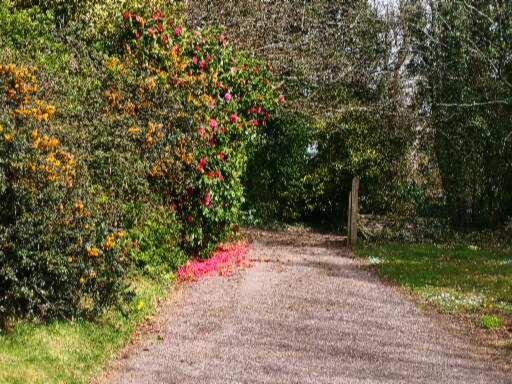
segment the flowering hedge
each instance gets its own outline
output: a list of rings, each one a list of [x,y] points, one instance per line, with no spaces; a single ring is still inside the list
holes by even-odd
[[[181,15],[151,8],[151,2],[130,1],[114,24],[118,29],[109,32],[109,42],[82,41],[70,32],[76,25],[51,31],[43,39],[59,38],[48,53],[40,51],[34,56],[42,68],[11,64],[5,59],[23,58],[22,52],[10,54],[19,42],[0,52],[0,323],[7,318],[31,315],[46,318],[95,315],[129,297],[129,272],[135,269],[153,273],[174,270],[185,261],[183,256],[202,257],[209,255],[238,223],[243,196],[241,180],[247,161],[247,148],[282,100],[272,82],[270,74],[257,61],[235,52],[221,33],[213,30],[193,31],[185,28]],[[24,14],[28,25],[36,9]],[[1,18],[9,17],[10,10],[2,7]],[[86,39],[101,38],[101,34],[88,34]]]
[[[175,19],[160,12],[145,8],[123,14],[125,30],[122,39],[126,54],[108,59],[107,64],[110,74],[110,84],[106,94],[110,107],[117,111],[118,117],[116,130],[130,139],[143,159],[152,191],[160,196],[166,205],[172,208],[184,224],[183,245],[188,252],[209,254],[238,221],[243,195],[241,176],[246,166],[246,147],[262,125],[266,125],[279,101],[279,96],[269,80],[269,73],[255,61],[235,54],[222,34],[211,31],[189,31]]]
[[[11,65],[0,65],[0,315],[36,315],[45,317],[96,313],[98,309],[116,301],[116,296],[123,286],[122,277],[126,263],[119,257],[116,243],[123,235],[122,231],[112,232],[105,229],[90,200],[91,196],[84,195],[87,180],[75,155],[64,147],[52,124],[52,119],[57,109],[40,98],[41,91],[35,68]]]

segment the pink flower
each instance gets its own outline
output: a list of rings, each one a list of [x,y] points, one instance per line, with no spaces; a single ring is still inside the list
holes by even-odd
[[[175,33],[175,37],[177,38],[181,37],[183,31],[181,27],[176,27],[174,33]]]
[[[214,130],[216,130],[218,128],[218,124],[217,120],[213,119],[211,119],[210,122],[210,127]]]
[[[219,38],[219,43],[222,45],[224,45],[226,41],[225,35],[223,34],[221,34]]]
[[[146,23],[144,18],[138,15],[136,16],[135,17],[136,22],[140,24],[142,26],[146,25],[144,24]]]
[[[229,103],[230,102],[232,101],[232,95],[230,93],[226,93],[224,97],[225,101]]]
[[[199,67],[202,71],[205,71],[207,69],[208,65],[206,61],[202,60],[201,62],[200,60]]]
[[[207,208],[211,206],[212,204],[212,195],[210,191],[208,191],[205,196],[204,199],[204,204]]]
[[[286,99],[284,95],[280,95],[278,99],[279,104],[282,105],[286,103]]]
[[[206,134],[206,129],[204,127],[200,127],[202,128],[199,128],[199,135],[203,138],[204,138]]]
[[[154,38],[157,34],[157,30],[153,28],[149,28],[148,32],[150,36],[151,35]]]
[[[252,121],[252,124],[256,127],[258,127],[260,124],[259,120],[256,120],[256,119]]]
[[[235,124],[237,123],[239,119],[238,115],[234,114],[232,115],[231,115],[230,119],[231,123]]]
[[[196,65],[198,65],[199,61],[198,57],[196,56],[194,56],[193,60],[193,64]]]

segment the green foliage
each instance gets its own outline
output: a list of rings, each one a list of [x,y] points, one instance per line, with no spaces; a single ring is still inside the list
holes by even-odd
[[[142,225],[137,226],[129,232],[128,237],[130,242],[131,254],[134,261],[138,268],[151,275],[159,275],[171,273],[175,271],[186,262],[187,258],[180,246],[180,235],[181,231],[180,224],[171,210],[159,209],[151,214]]]
[[[512,134],[511,90],[512,66],[509,57],[511,46],[512,27],[509,21],[512,16],[512,6],[510,2],[497,4],[492,1],[481,1],[472,5],[462,1],[440,1],[427,7],[418,6],[410,23],[411,34],[415,36],[415,50],[419,53],[414,67],[422,79],[419,95],[429,113],[429,123],[433,132],[433,153],[438,164],[443,186],[446,193],[446,207],[452,222],[460,228],[494,226],[504,223],[512,213],[512,195],[511,191],[512,171],[510,138]]]
[[[486,329],[489,330],[497,329],[501,328],[503,324],[503,320],[497,316],[493,315],[483,315],[481,319],[481,326]]]
[[[257,219],[265,222],[274,221],[291,222],[307,218],[310,213],[307,205],[312,199],[310,188],[308,188],[308,179],[311,174],[311,160],[315,155],[315,125],[305,116],[291,113],[287,113],[273,120],[261,133],[256,144],[251,150],[249,166],[244,176],[248,210],[254,210]]]

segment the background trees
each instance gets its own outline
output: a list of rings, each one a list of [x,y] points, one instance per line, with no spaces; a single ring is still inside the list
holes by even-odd
[[[290,113],[307,112],[310,128],[309,145],[302,145],[303,157],[308,156],[308,148],[316,149],[309,162],[306,192],[307,212],[300,212],[302,216],[340,217],[344,209],[349,178],[356,174],[363,178],[363,203],[367,212],[446,216],[459,227],[493,226],[506,221],[511,214],[511,98],[511,6],[509,2],[492,0],[472,2],[462,0],[422,1],[418,0],[384,1],[243,1],[220,1],[202,2],[191,0],[188,7],[194,25],[222,24],[234,43],[264,58],[285,84],[289,101],[287,109]],[[284,121],[274,129],[276,137],[290,130]]]

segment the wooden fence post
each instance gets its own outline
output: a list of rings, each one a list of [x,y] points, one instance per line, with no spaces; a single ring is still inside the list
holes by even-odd
[[[358,177],[354,177],[352,184],[352,189],[349,198],[348,221],[348,232],[347,241],[349,246],[352,247],[356,245],[357,241],[357,226],[359,210],[359,206],[358,202],[359,198],[359,187],[360,181]]]

